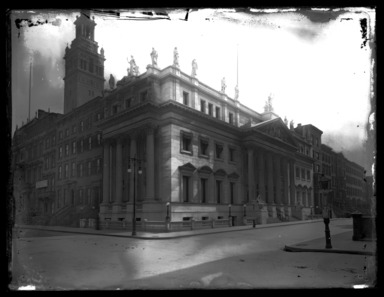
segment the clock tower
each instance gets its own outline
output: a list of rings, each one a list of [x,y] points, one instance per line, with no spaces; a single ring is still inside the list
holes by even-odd
[[[70,49],[67,44],[64,57],[65,63],[64,90],[64,114],[67,113],[101,94],[104,88],[104,51],[102,47],[98,54],[98,44],[94,39],[95,28],[96,24],[93,17],[91,20],[89,11],[82,11],[80,17],[78,15],[74,23],[76,27],[76,38],[72,41]]]

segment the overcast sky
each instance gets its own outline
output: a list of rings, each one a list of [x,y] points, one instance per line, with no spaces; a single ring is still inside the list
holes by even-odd
[[[163,69],[173,63],[173,49],[177,45],[181,70],[190,75],[192,59],[196,59],[198,65],[197,79],[219,91],[222,77],[226,78],[227,94],[233,98],[237,78],[239,82],[240,102],[260,113],[269,95],[272,95],[274,111],[283,119],[293,120],[295,124],[311,124],[323,131],[322,141],[338,151],[343,150],[346,156],[368,169],[364,144],[367,138],[366,126],[370,111],[370,98],[373,91],[373,55],[375,11],[364,8],[327,10],[250,10],[243,12],[232,9],[202,9],[189,12],[185,22],[186,10],[162,10],[169,15],[165,20],[132,20],[144,16],[136,11],[121,11],[120,19],[98,13],[93,14],[96,22],[95,39],[105,51],[105,71],[106,85],[111,72],[117,80],[127,75],[128,59],[133,55],[141,73],[146,72],[146,66],[151,63],[150,53],[153,47],[158,51],[158,66]],[[74,20],[80,11],[35,11],[13,11],[12,16],[12,131],[28,118],[29,64],[33,60],[31,118],[40,109],[63,113],[64,48],[75,38]],[[19,30],[16,24],[17,19],[31,20],[19,23]],[[238,55],[238,79],[237,74],[237,51]]]

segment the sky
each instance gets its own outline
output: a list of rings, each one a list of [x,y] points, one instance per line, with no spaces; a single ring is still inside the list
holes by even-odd
[[[193,58],[198,62],[197,79],[217,90],[221,90],[221,79],[225,77],[227,86],[226,93],[233,98],[235,86],[238,80],[240,102],[260,113],[264,111],[265,101],[271,96],[274,113],[297,124],[311,124],[323,131],[322,142],[330,146],[336,151],[342,151],[347,158],[361,165],[370,173],[372,142],[367,146],[367,126],[371,108],[370,100],[374,96],[375,60],[375,10],[366,8],[320,9],[239,9],[157,10],[157,20],[137,10],[120,10],[120,18],[98,10],[92,12],[96,22],[95,39],[100,47],[104,48],[106,60],[104,73],[107,86],[110,73],[118,80],[127,75],[128,59],[133,55],[141,73],[146,72],[146,66],[151,63],[150,54],[153,46],[158,53],[158,67],[164,68],[172,64],[174,47],[178,48],[181,71],[191,75]],[[63,114],[64,82],[64,49],[75,38],[75,27],[73,23],[80,11],[58,10],[11,11],[12,79],[12,134],[16,126],[20,126],[28,119],[30,64],[32,60],[31,107],[31,118],[39,108]]]

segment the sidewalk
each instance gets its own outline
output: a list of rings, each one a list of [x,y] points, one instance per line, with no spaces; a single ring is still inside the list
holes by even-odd
[[[289,246],[285,246],[284,250],[290,252],[312,252],[335,253],[351,254],[366,255],[375,255],[376,247],[376,239],[370,240],[356,241],[352,241],[353,231],[346,232],[334,235],[331,234],[331,241],[332,249],[326,249],[325,247],[326,243],[325,238],[320,238],[304,242]]]
[[[224,227],[201,229],[181,231],[158,233],[146,232],[138,231],[136,236],[132,236],[132,230],[125,230],[107,229],[97,230],[90,228],[79,228],[59,226],[26,225],[15,225],[15,229],[19,228],[26,229],[41,230],[71,233],[78,233],[92,235],[97,235],[121,237],[129,237],[139,239],[170,239],[184,237],[217,233],[240,231],[254,229],[252,225],[242,226]],[[315,219],[313,220],[297,221],[278,223],[260,225],[256,225],[256,229],[284,226],[299,224],[309,223],[322,222],[322,219]]]
[[[138,232],[136,236],[132,236],[132,232],[127,230],[113,230],[109,229],[97,230],[89,228],[77,228],[57,226],[18,225],[15,225],[15,229],[20,228],[27,229],[53,231],[57,232],[76,233],[107,236],[122,237],[152,240],[162,240],[209,234],[240,231],[249,230],[254,229],[252,225],[202,229],[194,230],[171,232],[162,233]],[[331,236],[332,249],[325,249],[325,238],[326,237],[304,242],[289,246],[285,246],[284,250],[291,252],[315,252],[338,253],[356,254],[365,255],[374,255],[376,246],[375,241],[353,241],[352,238],[353,231],[348,231],[343,233]],[[261,225],[257,225],[255,229],[269,228],[274,227],[308,223],[322,222],[322,219],[317,219],[313,220],[297,221]],[[330,219],[334,221],[339,219]]]

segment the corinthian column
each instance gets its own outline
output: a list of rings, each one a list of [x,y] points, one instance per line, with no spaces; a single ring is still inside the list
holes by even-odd
[[[246,202],[252,201],[254,198],[254,181],[255,183],[254,174],[254,166],[253,149],[249,147],[248,149],[247,147],[248,157],[248,194],[249,192],[248,201]]]
[[[130,136],[130,153],[129,157],[133,159],[136,155],[136,137],[137,137],[136,133],[132,133]],[[129,176],[130,189],[129,198],[130,201],[133,201],[134,191],[134,186],[135,188],[134,181],[134,175],[133,171],[132,172]],[[131,162],[131,169],[133,170],[133,165]]]
[[[122,202],[122,143],[121,138],[119,138],[117,139],[116,150],[116,198],[115,203],[117,204],[121,204]]]
[[[103,161],[103,204],[108,204],[109,200],[110,188],[109,182],[110,170],[109,172],[110,164],[110,145],[107,141],[106,143],[105,141],[103,151],[104,156]]]
[[[154,127],[152,126],[148,126],[146,130],[147,135],[146,136],[146,147],[147,145],[146,152],[147,163],[146,180],[146,200],[153,200],[154,198],[154,186],[155,188],[154,181],[154,173],[155,169],[154,162]]]

